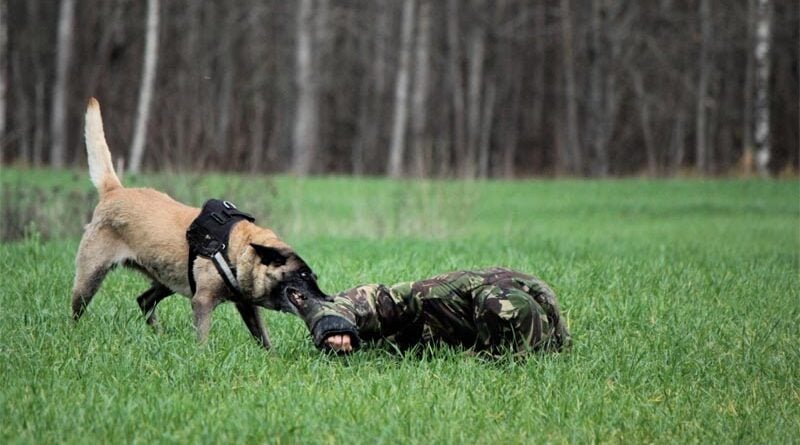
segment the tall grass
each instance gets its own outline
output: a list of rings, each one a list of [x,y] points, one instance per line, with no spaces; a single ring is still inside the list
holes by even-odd
[[[295,179],[236,176],[147,176],[125,179],[126,184],[152,185],[197,206],[210,197],[226,197],[257,216],[299,250],[320,276],[322,288],[331,292],[365,282],[389,282],[418,278],[457,268],[504,265],[537,274],[555,287],[576,343],[567,354],[484,361],[457,349],[435,348],[403,354],[380,348],[366,349],[348,357],[327,357],[314,350],[302,322],[284,314],[266,313],[275,348],[265,353],[252,341],[232,306],[218,308],[208,345],[195,344],[188,300],[172,296],[159,306],[162,330],[156,334],[145,325],[133,300],[148,284],[133,272],[113,272],[79,324],[68,319],[75,247],[96,198],[84,173],[1,171],[4,225],[15,218],[22,232],[2,231],[9,241],[1,245],[0,340],[0,443],[197,442],[351,443],[710,442],[793,443],[800,433],[800,273],[800,196],[797,182],[737,181],[605,181],[441,182],[338,178]]]

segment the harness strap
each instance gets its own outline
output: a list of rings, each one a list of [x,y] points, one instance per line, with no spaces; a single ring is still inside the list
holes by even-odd
[[[204,205],[199,216],[193,221],[186,233],[187,241],[189,245],[188,271],[188,279],[192,294],[196,293],[196,282],[194,278],[193,268],[195,259],[200,256],[210,259],[228,288],[233,292],[236,297],[241,297],[242,293],[236,275],[236,269],[231,265],[226,253],[230,232],[233,226],[241,220],[255,221],[252,215],[238,210],[234,204],[228,201],[212,199],[207,201]]]
[[[241,291],[239,287],[238,281],[235,275],[235,272],[221,252],[217,252],[210,258],[228,287],[233,290],[238,294],[241,295]]]

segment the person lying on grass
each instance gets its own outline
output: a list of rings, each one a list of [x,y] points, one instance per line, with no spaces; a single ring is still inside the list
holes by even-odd
[[[508,351],[515,354],[522,354],[534,351],[558,351],[570,345],[571,337],[563,320],[554,293],[547,284],[535,277],[509,269],[496,267],[488,269],[456,271],[419,281],[401,283],[390,286],[379,284],[361,285],[335,295],[332,301],[307,300],[294,302],[309,328],[316,346],[322,349],[338,352],[350,352],[359,346],[360,341],[386,340],[402,348],[430,342],[441,342],[496,354]]]

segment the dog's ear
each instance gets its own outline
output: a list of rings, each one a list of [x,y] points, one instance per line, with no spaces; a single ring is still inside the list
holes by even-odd
[[[286,264],[288,257],[281,252],[277,249],[270,247],[251,243],[250,245],[252,246],[261,259],[262,264],[269,265],[276,267]]]

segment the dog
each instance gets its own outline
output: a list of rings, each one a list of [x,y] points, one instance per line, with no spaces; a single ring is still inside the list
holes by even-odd
[[[76,255],[76,270],[72,294],[72,316],[76,321],[81,317],[109,271],[119,265],[138,270],[152,281],[152,286],[136,299],[149,325],[156,325],[155,308],[160,301],[176,292],[190,298],[198,341],[205,342],[210,331],[212,310],[222,302],[232,301],[253,337],[267,350],[271,345],[269,334],[259,312],[259,307],[299,314],[296,304],[305,299],[330,300],[318,287],[316,276],[306,262],[271,230],[257,226],[251,218],[239,217],[229,229],[227,243],[222,245],[226,274],[212,258],[204,256],[190,257],[190,244],[187,240],[187,231],[201,214],[200,209],[181,204],[164,193],[148,188],[124,188],[114,169],[111,156],[105,137],[99,102],[90,98],[85,117],[85,135],[90,177],[99,194],[99,200],[90,222],[86,226]],[[224,205],[236,209],[225,200]]]

